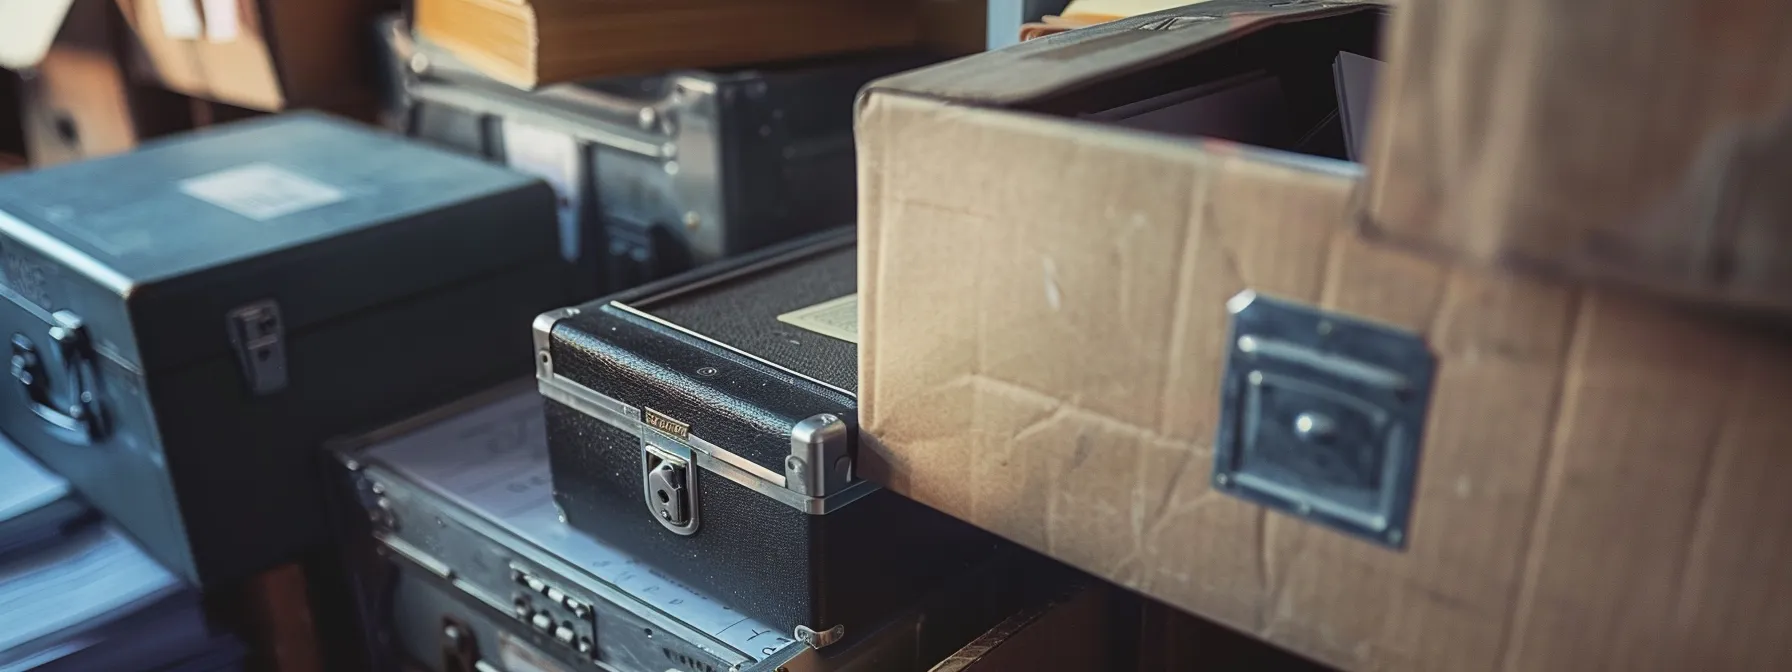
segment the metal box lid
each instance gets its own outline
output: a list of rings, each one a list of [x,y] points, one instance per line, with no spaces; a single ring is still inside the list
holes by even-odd
[[[226,316],[243,306],[276,305],[285,331],[292,332],[467,279],[529,263],[558,263],[554,196],[545,184],[531,177],[319,114],[295,113],[241,122],[151,143],[133,153],[0,177],[0,295],[35,305],[44,314],[66,310],[81,316],[98,351],[146,371],[179,366],[224,353],[232,345]]]

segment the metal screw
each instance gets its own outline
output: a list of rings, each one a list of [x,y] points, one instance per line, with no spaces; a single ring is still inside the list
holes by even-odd
[[[1231,478],[1226,474],[1216,474],[1214,479],[1217,484],[1221,486],[1225,486],[1229,484]]]
[[[658,122],[658,111],[651,107],[647,107],[641,109],[638,115],[638,125],[644,130],[649,130]]]
[[[663,169],[666,174],[670,176],[676,176],[679,172],[679,164],[675,161],[668,161],[663,165]]]
[[[461,633],[457,627],[451,624],[444,627],[444,635],[451,640],[457,640],[461,638]]]
[[[423,54],[419,53],[412,55],[408,62],[410,69],[417,74],[423,74],[427,72],[431,66],[429,59]]]
[[[700,227],[702,221],[700,215],[695,211],[686,211],[683,216],[683,222],[688,230],[695,230]]]
[[[1258,347],[1258,342],[1254,337],[1248,336],[1243,336],[1238,339],[1237,344],[1238,349],[1242,352],[1249,353],[1255,352]]]
[[[1317,330],[1320,335],[1329,335],[1333,330],[1333,324],[1328,321],[1320,321],[1317,326]]]
[[[720,371],[715,367],[709,367],[705,366],[698,369],[696,373],[700,376],[707,377],[711,377],[717,375]]]

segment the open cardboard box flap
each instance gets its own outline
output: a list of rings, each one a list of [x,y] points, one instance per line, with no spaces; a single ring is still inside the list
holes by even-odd
[[[868,94],[883,91],[938,98],[959,103],[1002,107],[1020,104],[1186,57],[1244,37],[1271,26],[1364,11],[1383,11],[1383,4],[1365,0],[1318,1],[1292,0],[1280,9],[1268,9],[1268,3],[1249,0],[1211,0],[1198,4],[1116,20],[1052,36],[1051,40],[1034,40],[882,79],[867,86]]]
[[[1604,282],[1699,304],[1792,314],[1792,151],[1792,3],[1751,0],[1656,0],[1613,2],[1410,0],[1395,14],[1364,201],[1369,229],[1390,241],[1472,263],[1547,272],[1560,277]]]

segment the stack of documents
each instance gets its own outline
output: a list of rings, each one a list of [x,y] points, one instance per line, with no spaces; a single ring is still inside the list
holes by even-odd
[[[0,436],[0,672],[95,670],[193,672],[241,669],[243,648],[232,636],[213,633],[206,622],[195,592],[141,551],[132,541],[99,519],[70,490],[67,482],[43,469]]]

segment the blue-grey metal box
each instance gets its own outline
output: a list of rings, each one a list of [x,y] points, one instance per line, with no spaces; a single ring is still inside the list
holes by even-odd
[[[234,580],[296,556],[324,539],[317,447],[330,436],[388,422],[531,370],[529,323],[536,314],[575,299],[573,271],[558,252],[555,196],[540,180],[324,116],[290,113],[158,141],[130,154],[0,177],[0,324],[11,345],[10,375],[0,396],[0,429],[62,475],[170,568],[203,586]]]

